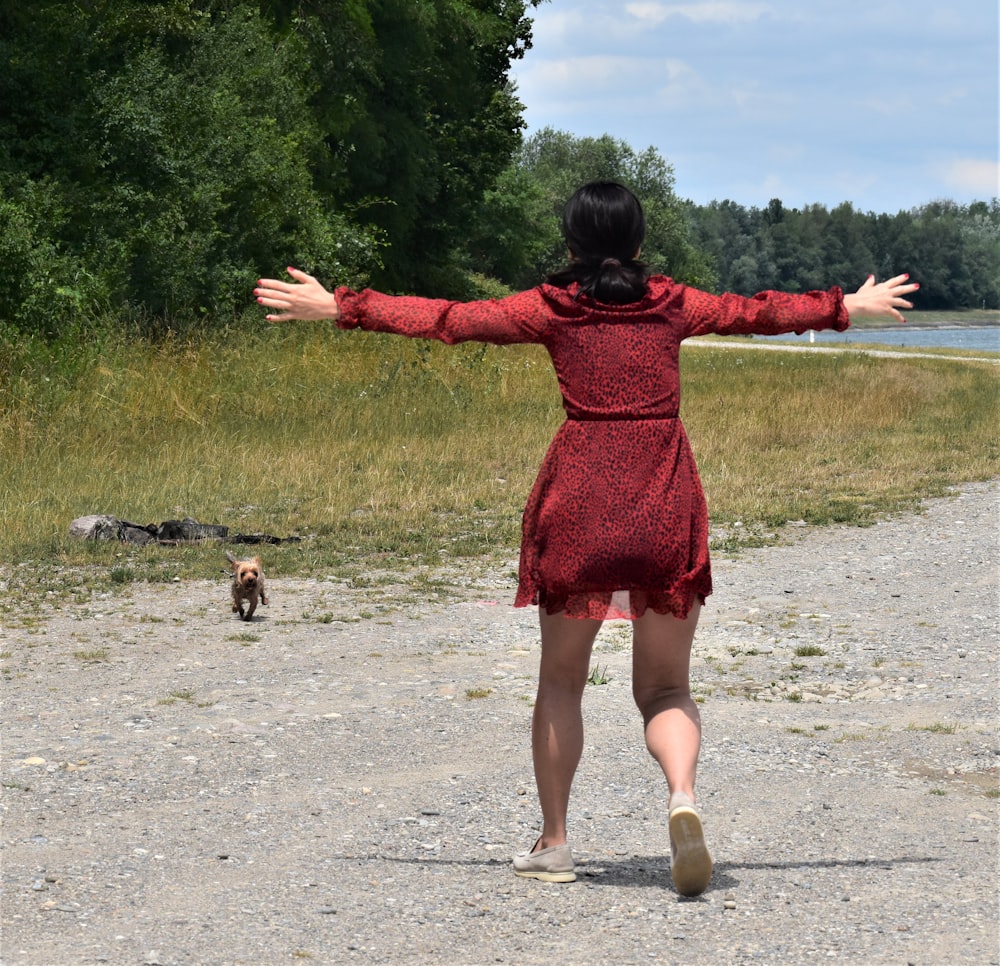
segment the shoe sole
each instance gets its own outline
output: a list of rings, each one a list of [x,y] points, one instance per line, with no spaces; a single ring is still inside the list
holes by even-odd
[[[554,883],[565,883],[575,881],[577,877],[575,872],[520,871],[515,869],[514,871],[516,876],[527,878],[532,878],[540,881]]]
[[[698,896],[705,891],[711,878],[713,866],[712,860],[704,839],[702,824],[696,810],[686,806],[680,806],[671,811],[669,818],[669,827],[672,849],[671,875],[678,893],[686,897]]]

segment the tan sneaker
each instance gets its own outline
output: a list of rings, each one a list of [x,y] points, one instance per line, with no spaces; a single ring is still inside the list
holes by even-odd
[[[536,851],[518,854],[513,861],[514,872],[518,876],[537,879],[546,882],[571,882],[576,880],[574,860],[568,843]]]
[[[713,863],[705,841],[700,817],[693,806],[682,803],[669,811],[669,827],[672,857],[671,872],[674,884],[679,894],[686,897],[698,896],[704,892],[711,879]]]

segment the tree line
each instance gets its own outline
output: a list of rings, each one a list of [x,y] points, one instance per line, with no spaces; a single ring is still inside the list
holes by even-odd
[[[531,45],[531,11],[541,0],[56,0],[0,0],[0,254],[9,282],[0,293],[0,326],[51,336],[85,327],[98,317],[147,328],[223,325],[244,307],[254,279],[291,263],[306,268],[332,284],[375,285],[385,290],[457,297],[492,295],[534,284],[565,259],[558,228],[560,205],[578,184],[599,176],[623,180],[643,199],[650,223],[644,257],[657,269],[694,284],[743,292],[769,287],[796,289],[856,284],[870,270],[882,275],[903,266],[920,277],[927,307],[999,307],[1000,219],[996,200],[962,207],[944,201],[892,216],[815,206],[798,212],[774,201],[762,211],[727,201],[698,207],[677,197],[672,166],[652,148],[641,151],[611,137],[581,138],[549,129],[523,139],[523,109],[508,73]]]

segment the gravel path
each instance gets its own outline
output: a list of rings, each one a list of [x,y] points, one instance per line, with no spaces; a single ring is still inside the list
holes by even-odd
[[[509,856],[532,843],[539,822],[527,738],[539,645],[533,611],[511,609],[513,564],[494,571],[434,574],[449,585],[443,600],[393,609],[412,592],[377,574],[365,589],[335,579],[271,580],[272,603],[249,625],[229,614],[227,581],[128,586],[115,595],[30,608],[3,627],[3,966],[94,964],[458,963],[911,964],[998,964],[998,486],[989,483],[926,504],[925,512],[863,529],[789,527],[785,544],[715,561],[717,591],[702,615],[693,674],[706,728],[698,791],[717,868],[709,891],[697,900],[680,900],[670,885],[664,785],[645,750],[630,696],[628,625],[606,624],[594,659],[607,683],[587,687],[587,750],[571,803],[571,835],[581,874],[577,883],[556,887],[512,876]]]

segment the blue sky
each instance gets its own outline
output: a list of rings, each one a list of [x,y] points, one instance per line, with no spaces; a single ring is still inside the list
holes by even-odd
[[[789,207],[850,201],[859,210],[893,213],[945,197],[963,203],[998,196],[998,5],[996,0],[656,0],[548,0],[533,11],[533,47],[512,70],[530,134],[547,126],[582,137],[609,134],[640,150],[653,145],[674,168],[676,194],[702,204],[722,198],[758,208],[777,196]]]

